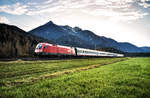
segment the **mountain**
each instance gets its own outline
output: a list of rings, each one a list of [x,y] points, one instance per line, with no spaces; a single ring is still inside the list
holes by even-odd
[[[118,44],[115,40],[107,38],[106,38],[102,36],[101,37],[96,35],[92,32],[88,30],[83,30],[77,27],[71,28],[73,27],[67,26],[60,26],[55,24],[51,21],[39,27],[34,29],[29,32],[30,33],[37,36],[45,38],[49,40],[52,40],[57,44],[72,46],[87,48],[92,48],[90,49],[96,48],[107,47],[111,47]],[[113,46],[112,44],[113,42]]]
[[[43,42],[47,41],[47,42],[49,41],[45,40],[42,38],[37,37],[26,32],[15,26],[13,26],[5,24],[0,24],[0,47],[1,45],[0,50],[0,57],[19,57],[32,56],[34,52],[35,47],[39,42]]]
[[[51,40],[56,44],[65,45],[72,46],[76,46],[81,47],[79,46],[87,47],[85,46],[90,47],[90,45],[88,45],[85,41],[81,39],[73,33],[71,32],[73,32],[71,27],[67,26],[59,26],[55,24],[51,21],[46,24],[42,26],[41,26],[37,29],[35,29],[29,32],[30,33],[39,37],[45,38],[46,39]]]
[[[119,46],[117,47],[116,48],[120,50],[125,52],[136,53],[144,52],[142,49],[130,43],[125,42],[123,43],[119,43]]]
[[[132,53],[150,52],[150,50],[148,49],[138,47],[130,43],[120,43],[110,38],[107,38],[103,36],[99,36],[95,34],[91,31],[87,30],[82,30],[81,28],[77,27],[72,28],[72,27],[65,25],[67,26],[60,26],[55,24],[51,21],[49,21],[49,22],[45,24],[30,31],[28,32],[39,37],[45,38],[46,39],[51,40],[56,44],[72,46],[86,48],[94,49],[107,48],[112,48],[116,49],[120,51]]]
[[[148,52],[150,52],[150,47],[140,47],[143,51]]]

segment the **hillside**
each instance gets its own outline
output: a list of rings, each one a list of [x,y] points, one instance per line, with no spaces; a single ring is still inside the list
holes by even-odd
[[[37,36],[45,38],[49,40],[52,40],[57,44],[72,46],[78,47],[89,48],[94,49],[95,47],[97,48],[108,47],[112,47],[112,43],[114,43],[114,45],[117,45],[117,42],[111,39],[106,39],[108,38],[98,36],[96,35],[92,32],[88,30],[83,30],[77,27],[73,28],[69,26],[60,26],[55,24],[51,21],[47,23],[46,24],[36,28],[30,31],[29,33],[33,34]],[[112,42],[110,44],[110,40]]]
[[[29,56],[33,55],[35,47],[37,44],[37,43],[41,42],[45,42],[46,41],[42,38],[36,37],[35,36],[28,33],[22,30],[15,26],[12,26],[4,24],[0,24],[0,47],[1,45],[0,50],[0,57],[20,57]]]
[[[114,40],[110,38],[107,38],[103,36],[99,36],[95,34],[91,31],[87,30],[82,30],[81,28],[77,27],[72,28],[72,27],[65,25],[67,26],[60,26],[55,24],[51,21],[47,23],[34,29],[28,32],[30,33],[37,36],[50,40],[53,40],[55,44],[58,44],[72,46],[86,48],[96,49],[105,48],[112,48],[116,49],[120,51],[132,53],[139,53],[144,52],[142,53],[149,52],[150,52],[150,48],[146,49],[138,47],[130,43],[121,43]]]
[[[149,52],[150,51],[150,47],[139,47],[142,49],[147,52]]]

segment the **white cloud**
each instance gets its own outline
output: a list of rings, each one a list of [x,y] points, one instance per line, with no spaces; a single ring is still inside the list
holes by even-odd
[[[0,16],[0,23],[9,23],[9,21],[6,17],[2,16]]]
[[[143,8],[147,8],[150,7],[150,0],[140,0],[139,5],[145,7]],[[149,3],[148,4],[148,2],[149,2]]]
[[[113,20],[119,21],[124,19],[124,21],[128,21],[139,19],[144,17],[148,13],[144,13],[138,10],[134,7],[133,8],[133,4],[139,2],[139,0],[47,0],[39,3],[35,2],[29,2],[25,5],[18,3],[12,5],[8,5],[0,6],[0,12],[5,12],[11,14],[20,15],[24,14],[29,15],[48,15],[48,14],[52,16],[57,13],[58,14],[59,12],[60,16],[65,13],[75,11],[73,10],[77,10],[86,14],[89,14],[95,16],[102,16],[107,17]],[[145,2],[150,1],[150,0],[140,0],[140,5],[145,7],[149,7],[150,5],[147,3]],[[77,11],[76,13],[78,13]]]
[[[94,16],[101,16],[106,17],[114,21],[129,21],[136,20],[142,18],[149,13],[144,13],[138,10],[134,7],[133,8],[133,4],[137,2],[136,0],[85,0],[89,2],[84,2],[84,0],[80,0],[82,1],[77,1],[73,3],[69,4],[68,8],[77,8],[84,12],[84,13],[93,15]]]
[[[58,6],[54,7],[52,7],[48,8],[50,7],[41,9],[34,10],[36,9],[29,10],[26,14],[29,15],[36,15],[40,14],[53,12],[59,10],[60,7]]]
[[[17,4],[10,5],[6,5],[0,6],[0,12],[3,12],[16,15],[21,15],[26,13],[27,11],[27,6],[25,5],[19,4],[21,3],[15,3]]]
[[[71,12],[72,11],[75,9],[79,10],[86,14],[89,14],[95,16],[102,16],[107,17],[112,20],[115,21],[129,21],[136,20],[142,18],[149,13],[144,13],[138,10],[134,7],[133,8],[133,4],[137,2],[139,0],[60,0],[56,2],[51,2],[54,0],[50,0],[51,3],[50,4],[56,4],[54,5],[58,7],[58,9],[55,9],[48,4],[50,3],[46,3],[47,6],[50,6],[47,8],[52,9],[54,9],[55,10],[47,10],[47,12],[51,12],[51,11],[55,12],[57,10],[61,9],[62,13],[69,11]],[[44,7],[42,10],[45,9]]]

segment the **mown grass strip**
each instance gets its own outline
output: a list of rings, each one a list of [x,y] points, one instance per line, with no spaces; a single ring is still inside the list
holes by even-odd
[[[3,81],[3,85],[11,87],[11,86],[15,86],[23,84],[33,84],[33,83],[38,81],[41,80],[49,78],[52,78],[60,76],[65,74],[69,74],[75,72],[79,72],[85,70],[96,68],[101,66],[110,64],[126,60],[127,59],[121,58],[123,59],[119,59],[113,60],[109,62],[104,62],[100,64],[89,65],[84,67],[79,67],[71,69],[68,69],[64,71],[55,72],[53,73],[43,74],[38,77],[31,77],[24,79],[17,79],[11,82],[10,80],[10,82],[8,81],[4,83]]]

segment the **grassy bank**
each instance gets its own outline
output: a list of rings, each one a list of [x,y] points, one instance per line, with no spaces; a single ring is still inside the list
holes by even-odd
[[[17,97],[21,98],[22,97],[26,98],[33,97],[90,97],[121,97],[132,98],[137,97],[142,98],[142,97],[146,98],[150,97],[149,93],[150,91],[150,58],[127,58],[129,59],[123,58],[99,58],[95,59],[65,60],[54,61],[56,60],[50,61],[26,61],[0,62],[0,86],[1,84],[0,91],[0,97]],[[102,65],[108,65],[106,66],[100,66]]]

